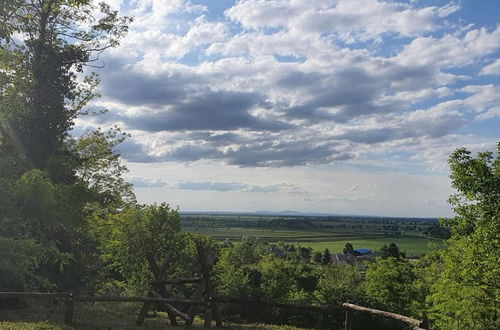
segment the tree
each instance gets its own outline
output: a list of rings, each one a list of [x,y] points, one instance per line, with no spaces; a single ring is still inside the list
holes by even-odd
[[[472,157],[470,151],[463,148],[458,149],[449,157],[452,185],[458,192],[449,198],[456,216],[450,219],[441,219],[442,224],[450,228],[452,235],[446,245],[446,249],[441,255],[441,262],[437,265],[440,275],[432,285],[429,300],[431,304],[430,313],[436,328],[443,329],[457,328],[480,329],[500,329],[500,319],[497,314],[500,309],[500,268],[499,263],[500,255],[500,144],[498,142],[496,159],[491,152],[479,152],[476,158]]]
[[[41,289],[47,289],[42,285],[47,283],[38,277],[34,273],[42,261],[44,255],[44,251],[40,245],[35,241],[31,239],[17,239],[0,236],[0,249],[2,252],[2,257],[0,267],[0,290],[5,291],[9,290],[22,291],[25,289],[25,285],[28,283]],[[0,307],[2,302],[0,300]]]
[[[313,258],[313,262],[316,264],[321,264],[322,260],[322,253],[317,251],[317,252],[314,253]]]
[[[398,259],[402,256],[398,246],[393,242],[391,242],[388,247],[385,243],[382,247],[381,250],[381,255],[383,258],[387,258],[392,257]]]
[[[4,54],[8,52],[19,55],[17,66],[5,65],[4,69],[11,80],[3,89],[0,111],[8,129],[1,133],[4,143],[17,146],[19,154],[27,160],[29,167],[44,168],[52,156],[65,153],[68,134],[77,115],[85,113],[84,108],[88,101],[97,96],[93,89],[98,84],[98,77],[92,73],[79,82],[77,75],[83,72],[83,68],[98,59],[99,54],[109,47],[115,46],[126,31],[130,19],[126,17],[119,17],[117,12],[110,9],[109,5],[102,3],[96,8],[91,0],[36,0],[12,1],[7,4],[16,4],[7,7],[8,25],[1,47]],[[25,37],[20,46],[9,38],[14,31]]]
[[[15,23],[12,19],[21,6],[24,0],[3,0],[0,4],[0,39],[6,42],[11,40],[12,33],[16,30]]]
[[[135,203],[135,197],[132,191],[132,185],[124,180],[123,174],[127,172],[127,168],[121,163],[120,154],[116,151],[116,147],[125,140],[128,135],[122,132],[117,126],[107,131],[103,131],[100,129],[85,132],[81,137],[72,144],[71,149],[77,160],[79,165],[76,169],[76,173],[79,182],[83,183],[91,192],[94,201],[98,202],[100,207],[110,210],[123,207],[123,203]],[[51,170],[52,176],[56,176],[55,170]]]
[[[0,3],[0,229],[0,236],[11,246],[26,245],[17,252],[30,251],[33,241],[42,256],[28,268],[34,276],[22,276],[22,280],[33,287],[37,285],[30,278],[55,284],[59,290],[80,289],[93,270],[91,262],[95,257],[95,244],[88,236],[86,218],[100,207],[100,212],[116,212],[132,197],[130,188],[123,180],[121,174],[124,169],[120,164],[114,147],[121,139],[116,135],[100,132],[86,134],[79,140],[68,135],[77,116],[86,114],[85,105],[97,95],[94,90],[99,80],[95,74],[83,75],[84,68],[97,60],[100,53],[109,47],[115,46],[126,31],[130,18],[121,17],[106,4],[95,5],[92,0],[5,0]],[[0,273],[5,265],[0,262]],[[5,260],[11,257],[3,253]]]
[[[345,254],[350,253],[348,254],[353,254],[354,251],[353,246],[350,242],[346,242],[344,247],[343,249],[343,253]]]
[[[94,219],[94,230],[99,237],[101,253],[105,262],[111,270],[119,274],[133,287],[140,291],[148,288],[148,283],[157,277],[165,277],[167,264],[174,255],[170,255],[172,251],[178,252],[176,245],[180,244],[180,218],[176,210],[172,210],[165,203],[158,206],[129,207],[122,212],[110,216],[106,219]]]
[[[311,256],[312,248],[300,247],[299,250],[300,256],[302,261],[303,260],[307,260],[305,261],[310,262]]]
[[[358,301],[362,299],[363,294],[362,290],[363,274],[361,270],[362,265],[359,263],[352,264],[344,263],[337,263],[329,267],[322,267],[320,271],[320,275],[317,287],[316,296],[320,303],[326,305],[337,305],[349,301]]]
[[[338,306],[345,302],[361,303],[363,300],[363,288],[362,284],[364,279],[364,272],[360,267],[364,267],[359,263],[350,264],[346,263],[336,263],[329,267],[321,267],[319,270],[319,277],[316,289],[314,293],[315,301],[319,304],[325,306]],[[333,313],[329,315],[322,315],[322,328],[337,329],[343,328],[344,316],[342,313]],[[360,324],[358,319],[356,319],[356,324]]]
[[[285,299],[287,295],[291,290],[294,283],[295,267],[292,261],[274,257],[271,255],[264,255],[257,265],[257,269],[261,275],[260,286],[264,298],[273,301],[281,301]]]
[[[191,277],[200,271],[195,247],[196,243],[201,244],[209,250],[215,250],[217,245],[213,239],[206,237],[201,237],[181,231],[180,224],[180,217],[176,209],[171,209],[168,204],[163,203],[159,205],[139,206],[131,206],[119,213],[111,215],[104,219],[97,216],[93,222],[93,232],[99,237],[101,256],[110,273],[120,275],[113,278],[118,282],[122,283],[117,287],[124,287],[135,293],[144,293],[149,287],[151,281],[155,280],[159,281],[171,277]]]
[[[329,250],[326,248],[323,253],[322,256],[321,263],[324,265],[330,264],[331,262],[331,256]]]
[[[451,237],[451,231],[446,227],[439,224],[431,224],[423,233],[432,237],[439,238],[447,239]]]
[[[415,300],[417,296],[417,291],[413,285],[416,278],[411,264],[392,257],[387,258],[377,258],[375,262],[370,264],[366,272],[366,279],[364,286],[366,297],[370,304],[378,308],[405,315],[415,315],[416,307],[419,303]]]

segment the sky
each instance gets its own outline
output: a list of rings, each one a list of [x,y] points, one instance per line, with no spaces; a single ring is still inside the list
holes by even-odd
[[[170,0],[108,0],[121,14],[135,17],[130,30],[119,46],[102,54],[100,97],[90,107],[109,110],[105,115],[78,118],[75,133],[118,125],[132,136],[118,148],[130,171],[126,175],[141,203],[166,202],[182,211],[293,211],[346,214],[424,217],[452,216],[447,200],[451,192],[447,158],[454,149],[465,146],[473,151],[493,150],[500,137],[500,0],[431,1],[325,0]]]

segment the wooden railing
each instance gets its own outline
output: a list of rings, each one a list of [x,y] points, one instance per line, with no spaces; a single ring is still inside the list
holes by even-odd
[[[130,296],[126,297],[118,296],[79,296],[72,293],[50,293],[28,292],[0,292],[0,298],[13,297],[38,298],[57,298],[64,299],[65,307],[65,312],[64,323],[70,326],[73,322],[74,308],[74,302],[130,302],[153,303],[183,304],[190,305],[199,305],[203,306],[206,305],[206,301],[200,301],[180,299],[168,299],[160,298],[142,297]]]
[[[351,330],[353,325],[353,311],[359,311],[382,316],[394,319],[412,326],[416,330],[420,330],[429,329],[426,320],[420,320],[389,312],[365,307],[349,303],[345,303],[337,306],[320,306],[300,304],[294,304],[244,299],[233,297],[227,297],[215,296],[202,300],[171,299],[133,296],[126,297],[120,296],[95,296],[75,295],[72,293],[50,293],[28,292],[0,292],[0,299],[9,297],[51,299],[64,299],[65,309],[64,322],[68,325],[73,324],[73,318],[75,307],[75,302],[131,302],[152,303],[181,304],[193,306],[205,306],[206,309],[210,309],[216,303],[230,304],[251,305],[289,309],[297,309],[311,311],[320,311],[326,313],[333,313],[345,308],[346,315],[344,324],[346,330]],[[211,320],[205,319],[205,327],[211,327]]]
[[[346,309],[345,330],[351,330],[353,322],[352,311],[354,310],[382,316],[394,319],[413,326],[414,330],[421,330],[428,329],[427,320],[420,320],[397,314],[385,311],[369,308],[353,304],[347,303],[343,303],[342,306]]]

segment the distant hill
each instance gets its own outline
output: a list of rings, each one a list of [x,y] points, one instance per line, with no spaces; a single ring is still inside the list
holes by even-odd
[[[200,214],[213,215],[241,215],[270,216],[295,216],[299,217],[304,216],[323,217],[334,216],[341,216],[341,214],[327,213],[305,212],[296,211],[290,210],[286,210],[284,211],[262,211],[248,212],[226,211],[181,211],[180,214],[187,214],[185,215],[193,214],[202,215]]]

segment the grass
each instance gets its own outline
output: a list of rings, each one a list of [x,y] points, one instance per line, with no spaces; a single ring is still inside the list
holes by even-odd
[[[31,322],[0,322],[0,329],[9,330],[58,330],[69,329],[59,325],[51,322],[43,321],[38,322],[35,321]]]
[[[74,326],[66,326],[63,324],[64,314],[64,304],[52,302],[48,303],[43,300],[30,300],[30,308],[0,310],[0,329],[11,330],[119,330],[140,330],[149,329],[153,330],[168,329],[180,329],[180,327],[171,327],[165,314],[159,313],[152,315],[146,319],[143,326],[136,326],[135,321],[142,305],[135,303],[75,303]],[[282,325],[256,324],[242,324],[224,323],[224,329],[245,330],[255,329],[268,330],[298,330],[303,329],[290,326]],[[203,320],[197,317],[193,326],[188,328],[182,327],[184,329],[203,329]]]
[[[204,328],[201,324],[197,324],[192,327],[172,327],[168,325],[164,325],[160,327],[152,328],[148,326],[143,326],[139,327],[135,326],[128,327],[118,326],[102,326],[98,325],[83,328],[78,326],[72,327],[65,326],[53,322],[41,321],[39,322],[0,322],[0,329],[5,330],[76,330],[80,329],[89,330],[104,330],[102,329],[111,330],[115,329],[118,330],[132,330],[139,329],[143,330],[148,329],[200,329]],[[222,328],[213,328],[216,329],[243,330],[251,330],[255,329],[266,330],[297,330],[304,329],[291,326],[281,325],[257,324],[251,324],[237,325],[231,324],[233,325],[226,325]]]
[[[353,239],[366,236],[373,237],[384,237],[384,232],[357,231],[347,230],[335,230],[329,229],[318,231],[310,230],[282,229],[235,227],[186,227],[184,229],[190,232],[208,235],[221,240],[228,238],[232,240],[239,240],[243,237],[257,237],[262,240],[270,241],[274,242],[282,240],[283,241],[302,241],[306,242],[319,241],[324,241],[340,239]]]
[[[443,240],[435,239],[431,240],[423,237],[399,237],[377,237],[352,239],[348,241],[356,248],[367,248],[373,250],[380,250],[383,244],[389,244],[392,242],[396,243],[400,250],[406,252],[407,256],[417,256],[436,249],[442,248],[443,244]],[[313,248],[313,250],[321,252],[328,248],[331,253],[340,253],[347,241],[344,240],[340,241],[313,242],[307,243],[301,245]]]

